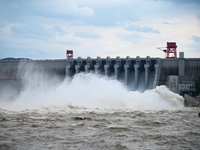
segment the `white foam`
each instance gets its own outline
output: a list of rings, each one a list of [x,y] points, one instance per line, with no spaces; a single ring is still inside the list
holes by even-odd
[[[40,107],[57,106],[55,107],[70,105],[83,107],[88,108],[111,109],[137,109],[165,109],[178,108],[183,107],[183,98],[177,94],[175,94],[170,91],[164,86],[159,86],[152,90],[148,90],[142,93],[138,91],[128,91],[126,87],[121,83],[116,80],[112,79],[106,77],[88,73],[88,74],[81,73],[75,75],[72,80],[68,78],[61,82],[56,79],[52,79],[39,73],[30,74],[24,76],[24,80],[25,88],[14,101],[10,102],[0,102],[0,107],[7,109],[15,110],[34,109]]]

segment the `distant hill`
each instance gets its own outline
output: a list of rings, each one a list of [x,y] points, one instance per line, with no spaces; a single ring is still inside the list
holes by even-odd
[[[13,59],[13,61],[26,60],[32,60],[28,58],[18,58],[8,57],[6,58],[0,59],[1,60],[5,60],[12,61]]]

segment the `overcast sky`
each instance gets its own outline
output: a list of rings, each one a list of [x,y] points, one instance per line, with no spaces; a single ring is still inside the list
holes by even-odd
[[[11,57],[23,57],[35,59],[61,59],[66,58],[66,49],[73,49],[75,58],[80,57],[85,58],[89,56],[95,58],[98,56],[104,58],[108,56],[113,57],[119,56],[122,58],[129,56],[135,58],[136,56],[145,57],[147,56],[164,58],[165,53],[157,49],[157,47],[166,47],[166,42],[177,42],[177,50],[185,53],[185,57],[192,58],[200,58],[200,0],[0,0],[0,58]]]

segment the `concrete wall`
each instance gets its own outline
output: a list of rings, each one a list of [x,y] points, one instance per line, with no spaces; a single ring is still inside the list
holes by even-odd
[[[65,59],[61,60],[37,60],[19,61],[1,61],[0,59],[0,79],[18,79],[18,72],[20,68],[22,70],[23,68],[26,69],[34,68],[41,71],[51,72],[52,74],[56,74],[60,75],[65,76],[65,69],[67,61],[68,60]]]
[[[179,63],[178,59],[161,59],[160,69],[161,67],[160,74],[159,85],[165,85],[167,81],[168,76],[171,75],[179,75]]]
[[[185,76],[190,76],[191,78],[191,80],[197,80],[198,78],[199,76],[200,78],[200,59],[197,59],[194,58],[190,59],[185,59]]]
[[[36,71],[42,71],[61,76],[63,77],[68,76],[72,76],[77,73],[82,72],[92,72],[97,73],[108,76],[111,76],[119,80],[123,76],[123,81],[126,85],[130,82],[130,78],[134,78],[134,85],[136,89],[140,85],[139,80],[144,80],[145,87],[147,87],[150,81],[154,82],[154,87],[157,85],[165,85],[167,81],[167,77],[170,75],[175,75],[180,76],[182,80],[186,76],[190,77],[190,80],[197,80],[200,75],[200,58],[196,59],[185,58],[169,59],[151,58],[147,56],[146,58],[139,58],[141,57],[131,58],[130,57],[122,58],[118,57],[114,58],[106,57],[108,58],[102,58],[98,57],[94,59],[88,58],[67,59],[51,60],[40,60],[18,61],[5,61],[0,60],[0,80],[9,79],[19,79],[18,72],[23,69],[25,70],[31,68]],[[154,76],[150,80],[150,74],[154,71]],[[143,79],[139,79],[144,75]],[[131,74],[135,74],[132,77]]]
[[[172,75],[170,75],[167,79],[167,83],[166,84],[171,91],[175,93],[178,93],[179,88],[178,87],[178,76]]]

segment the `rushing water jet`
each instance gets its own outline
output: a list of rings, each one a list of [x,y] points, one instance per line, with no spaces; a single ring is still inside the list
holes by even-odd
[[[23,89],[11,102],[1,101],[0,104],[3,108],[16,110],[20,109],[33,109],[42,106],[57,105],[55,106],[71,105],[75,105],[87,108],[114,109],[114,108],[123,109],[167,109],[183,107],[183,98],[177,94],[171,92],[164,86],[159,86],[151,90],[147,90],[143,92],[137,91],[130,91],[125,85],[118,81],[118,80],[99,75],[90,73],[81,73],[77,74],[71,78],[67,78],[62,81],[55,77],[51,77],[43,72],[35,71],[30,67],[24,71],[24,70],[19,73],[23,82]]]

